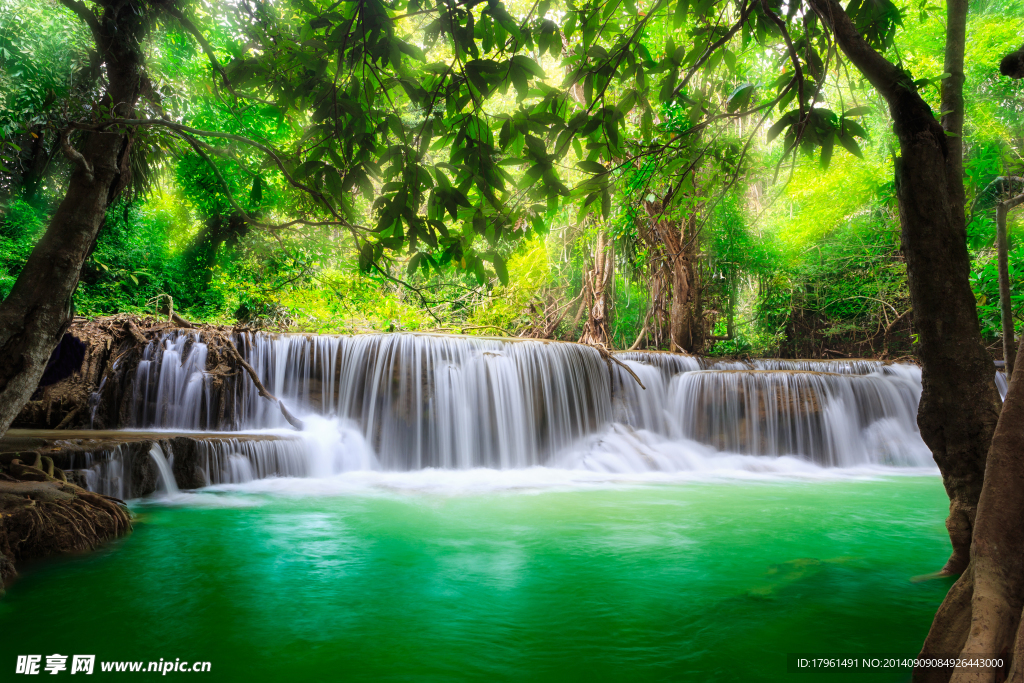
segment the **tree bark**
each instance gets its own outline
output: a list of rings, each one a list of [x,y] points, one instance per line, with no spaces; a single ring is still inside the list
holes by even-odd
[[[938,610],[920,657],[981,655],[1003,657],[1005,666],[998,669],[971,667],[954,669],[919,668],[914,671],[915,683],[994,683],[1005,680],[1019,682],[1024,680],[1024,636],[1020,631],[1022,607],[1024,603],[1024,456],[1024,368],[1024,345],[1024,340],[1017,352],[1017,362],[988,453],[986,475],[979,503],[968,568],[954,585]]]
[[[975,517],[984,476],[986,455],[1000,410],[991,360],[982,346],[975,299],[969,285],[970,262],[966,244],[966,227],[962,206],[953,197],[962,196],[962,176],[952,176],[948,137],[905,73],[880,55],[866,43],[836,0],[808,0],[821,19],[830,26],[841,49],[887,101],[902,154],[896,164],[896,183],[901,222],[901,240],[907,267],[915,327],[919,338],[918,355],[922,363],[923,391],[917,418],[921,433],[941,471],[951,504],[947,526],[954,551],[942,571],[948,574],[962,573],[968,564]]]
[[[680,253],[672,261],[672,299],[670,311],[670,351],[689,351],[692,347],[692,338],[690,326],[690,315],[689,300],[691,291],[689,261]]]
[[[947,134],[946,141],[948,149],[946,175],[951,181],[948,188],[951,210],[961,215],[965,213],[962,163],[963,151],[962,139],[964,115],[963,85],[965,80],[964,65],[968,0],[947,0],[946,36],[944,58],[944,72],[950,75],[940,83],[940,99],[941,125]]]
[[[998,268],[998,278],[1003,344],[1003,354],[1005,366],[1006,378],[1012,377],[1014,361],[1013,355],[1014,341],[1014,325],[1008,263],[1008,245],[1006,221],[1008,212],[1020,204],[1024,202],[1024,194],[998,203],[996,212],[997,234],[996,240]]]
[[[614,275],[614,257],[611,244],[607,240],[606,233],[602,231],[598,233],[594,269],[589,275],[589,285],[591,292],[591,304],[580,343],[595,344],[611,347],[609,291]]]
[[[43,237],[34,249],[8,297],[0,305],[0,435],[4,434],[37,387],[49,357],[73,318],[72,297],[78,283],[82,266],[90,254],[110,202],[127,182],[130,139],[123,133],[93,132],[86,135],[81,151],[74,149],[65,134],[63,141],[64,152],[75,166],[68,189]],[[104,14],[98,19],[79,3],[68,4],[92,29],[99,53],[105,62],[108,86],[105,99],[115,117],[130,117],[140,93],[143,74],[143,62],[140,45],[149,21],[147,9],[130,2],[100,3]]]

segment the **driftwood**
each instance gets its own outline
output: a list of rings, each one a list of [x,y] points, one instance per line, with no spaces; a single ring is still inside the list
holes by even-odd
[[[221,332],[216,334],[229,354],[238,365],[243,368],[254,384],[260,396],[277,404],[285,419],[296,429],[300,431],[304,429],[304,422],[291,413],[282,400],[272,395],[265,387],[254,369],[241,355],[229,337]]]
[[[603,344],[584,344],[597,350],[603,359],[610,364],[615,363],[621,367],[637,382],[641,389],[646,390],[646,388],[640,379],[630,367],[613,356]]]
[[[135,324],[131,320],[125,321],[125,326],[130,335],[134,338],[137,343],[144,347],[148,344],[148,340]]]

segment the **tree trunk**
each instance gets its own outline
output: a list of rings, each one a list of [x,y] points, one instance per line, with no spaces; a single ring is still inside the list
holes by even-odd
[[[695,312],[699,307],[699,292],[695,280],[694,262],[696,254],[696,217],[692,213],[687,222],[682,224],[678,232],[667,226],[662,226],[662,235],[671,260],[673,277],[672,300],[670,316],[670,350],[692,353],[699,347],[699,334]]]
[[[998,268],[998,278],[1003,344],[1003,353],[1006,377],[1012,377],[1014,361],[1013,357],[1014,337],[1014,325],[1008,263],[1008,246],[1006,220],[1009,211],[1024,201],[1024,195],[1020,195],[1009,200],[998,203],[996,209],[997,235],[996,240]]]
[[[689,261],[680,253],[672,260],[672,299],[670,311],[670,351],[688,351],[692,346],[692,338],[690,326],[690,312],[689,301],[691,290]]]
[[[988,453],[986,474],[979,502],[968,567],[951,589],[937,612],[921,654],[922,658],[977,655],[1003,657],[1005,666],[998,669],[971,667],[955,669],[919,668],[914,671],[915,683],[944,683],[951,680],[957,683],[994,683],[1005,680],[1016,682],[1024,681],[1024,634],[1020,631],[1024,592],[1024,459],[1024,371],[1024,344],[1022,340],[1016,365]]]
[[[944,130],[915,89],[906,74],[871,48],[858,33],[837,0],[809,0],[825,24],[831,26],[841,49],[887,101],[902,154],[896,165],[896,182],[901,221],[901,236],[913,306],[914,325],[919,338],[918,355],[922,363],[923,391],[917,418],[921,433],[939,466],[951,504],[947,526],[954,551],[942,571],[951,575],[962,572],[968,564],[972,533],[985,470],[985,459],[1001,406],[994,384],[992,363],[981,343],[975,300],[969,284],[970,266],[963,209],[954,197],[962,196],[962,177],[951,176],[948,141]]]
[[[78,283],[81,269],[92,248],[106,211],[109,192],[119,174],[118,156],[123,144],[123,136],[112,133],[91,134],[82,154],[93,167],[92,179],[82,167],[74,172],[69,189],[43,237],[33,251],[7,299],[0,306],[0,435],[4,434],[22,407],[36,389],[51,353],[65,332],[72,318],[72,296]]]
[[[941,81],[940,90],[940,111],[942,115],[941,122],[943,129],[947,134],[946,139],[948,150],[946,165],[946,175],[950,179],[949,194],[951,210],[961,215],[965,214],[962,161],[963,151],[962,139],[964,115],[963,85],[965,80],[964,65],[968,0],[947,0],[946,35],[944,58],[944,70],[949,76]]]
[[[92,250],[108,205],[126,183],[129,137],[122,133],[93,132],[86,135],[80,152],[74,150],[68,140],[64,139],[64,152],[75,165],[67,193],[56,211],[46,232],[34,249],[8,297],[0,305],[0,435],[4,434],[37,387],[49,357],[73,318],[72,296],[77,286],[82,266]],[[106,67],[108,87],[104,100],[114,117],[130,117],[140,94],[143,75],[143,62],[140,45],[150,20],[147,9],[132,3],[100,3],[103,13],[99,19],[79,3],[65,3],[89,24]]]
[[[594,269],[589,275],[589,285],[591,293],[591,306],[580,342],[588,344],[598,344],[611,347],[609,289],[613,279],[614,267],[614,256],[611,245],[608,241],[604,231],[598,233]]]

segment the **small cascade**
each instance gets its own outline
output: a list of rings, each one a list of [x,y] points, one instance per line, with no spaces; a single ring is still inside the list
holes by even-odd
[[[370,450],[358,432],[351,427],[339,429],[336,424],[324,421],[320,430],[294,438],[269,438],[263,435],[230,437],[218,436],[173,437],[156,441],[137,441],[92,451],[68,451],[55,456],[55,462],[78,479],[87,489],[124,500],[143,496],[158,491],[166,494],[213,485],[242,483],[276,476],[291,477],[329,476],[343,471],[373,469],[377,467]]]
[[[920,392],[919,370],[908,368],[904,375],[827,373],[798,370],[772,371],[705,370],[676,376],[670,389],[669,408],[674,417],[675,435],[733,453],[772,456],[795,455],[825,466],[850,466],[864,463],[927,466],[930,456],[917,432],[916,413]]]
[[[96,392],[91,393],[88,400],[88,406],[90,414],[89,428],[93,429],[95,424],[96,414],[101,402],[102,397],[102,393],[107,381],[107,377],[103,376]]]
[[[1000,395],[1001,400],[1005,401],[1005,398],[1008,391],[1008,383],[1005,369],[996,370],[995,379],[995,384]]]
[[[628,359],[623,361],[639,379],[643,386],[632,376],[621,367],[613,366],[611,371],[614,422],[658,433],[668,433],[667,415],[665,408],[666,387],[671,378],[666,379],[663,368]]]
[[[130,426],[187,429],[209,429],[215,427],[213,410],[214,402],[211,392],[213,377],[206,373],[207,345],[201,342],[199,332],[184,333],[174,332],[158,341],[150,342],[146,347],[136,370],[133,406]]]
[[[127,445],[120,445],[111,451],[101,452],[96,454],[87,452],[71,458],[67,471],[79,471],[84,479],[84,487],[91,491],[122,500],[132,498],[130,477],[125,477],[128,470],[126,466],[131,451]]]
[[[659,369],[666,384],[677,374],[703,369],[706,365],[700,357],[659,351],[624,351],[615,353],[616,358],[625,361],[633,361],[645,364]]]
[[[833,359],[822,360],[812,359],[767,359],[752,359],[748,362],[751,369],[761,370],[806,371],[849,375],[865,375],[875,373],[884,372],[886,368],[891,366],[882,361],[863,359],[837,360]]]
[[[167,459],[159,443],[154,443],[149,451],[149,455],[156,466],[163,489],[164,494],[178,494],[179,490]]]

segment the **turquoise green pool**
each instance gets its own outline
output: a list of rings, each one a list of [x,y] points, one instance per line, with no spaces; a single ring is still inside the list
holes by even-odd
[[[938,476],[881,476],[870,480],[670,482],[596,486],[451,488],[416,485],[421,474],[390,480],[386,475],[308,495],[266,486],[184,496],[173,504],[136,504],[139,519],[130,538],[87,556],[27,566],[0,604],[0,680],[11,680],[18,654],[96,654],[96,674],[84,680],[321,681],[817,681],[837,676],[787,673],[787,652],[916,653],[949,581],[911,582],[911,577],[936,570],[946,559],[949,547],[943,525],[947,501]],[[101,673],[99,661],[161,659],[212,662],[209,673]],[[854,680],[904,681],[908,671],[860,672]]]

